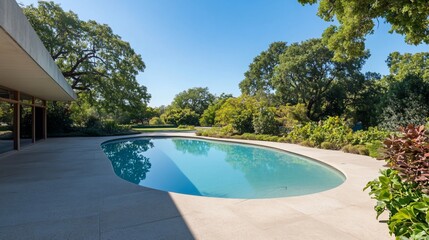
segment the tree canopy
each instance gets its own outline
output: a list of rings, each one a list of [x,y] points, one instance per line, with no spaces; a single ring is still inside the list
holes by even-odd
[[[273,85],[281,104],[292,104],[303,103],[307,109],[307,116],[312,120],[318,120],[327,115],[327,111],[330,110],[332,115],[341,113],[342,106],[333,106],[338,103],[332,101],[327,101],[330,95],[333,96],[332,100],[343,101],[348,97],[349,88],[357,89],[364,79],[363,75],[360,71],[362,66],[365,62],[366,56],[343,62],[334,61],[333,57],[334,53],[327,48],[320,39],[311,39],[300,43],[295,43],[289,46],[285,52],[280,56],[280,60],[278,66],[276,66],[273,81]]]
[[[222,106],[225,102],[228,99],[234,97],[230,94],[227,94],[223,93],[219,96],[215,98],[217,99],[210,105],[208,107],[203,113],[199,121],[201,126],[211,126],[215,125],[215,121],[216,113]]]
[[[176,95],[172,103],[172,107],[176,108],[185,109],[189,109],[193,111],[199,115],[203,114],[204,110],[208,108],[208,106],[214,102],[215,96],[209,92],[208,88],[196,87],[181,92]]]
[[[274,72],[274,68],[279,64],[279,59],[280,55],[284,53],[287,48],[287,43],[283,42],[275,42],[269,45],[268,50],[261,52],[258,56],[254,58],[253,62],[249,66],[249,70],[245,72],[245,79],[240,82],[239,86],[242,93],[252,96],[259,96],[257,97],[267,96],[271,95],[274,89],[272,81]]]
[[[397,52],[392,52],[387,59],[387,63],[390,69],[390,74],[393,75],[396,80],[400,80],[405,78],[407,76],[411,75],[421,77],[425,82],[429,83],[429,52],[424,52],[412,54],[409,53],[401,54]]]
[[[140,85],[136,79],[137,74],[145,69],[145,65],[140,55],[135,52],[128,42],[122,40],[120,36],[116,35],[108,25],[98,23],[92,20],[86,21],[81,20],[73,11],[65,12],[59,5],[52,2],[39,1],[38,6],[30,5],[22,8],[28,19],[64,75],[78,95],[83,92],[89,96],[89,100],[108,111],[113,111],[119,108],[129,111],[136,109],[141,110],[148,102],[150,97],[145,86]]]
[[[319,3],[318,16],[327,21],[338,20],[339,26],[331,26],[325,30],[323,37],[330,49],[335,51],[334,59],[343,61],[357,56],[361,56],[365,55],[365,45],[364,43],[366,35],[373,33],[376,25],[381,19],[391,25],[390,33],[394,32],[405,36],[405,43],[416,45],[422,43],[429,44],[429,6],[428,1],[424,0],[420,1],[398,0],[319,0],[297,0],[303,4],[312,4]]]

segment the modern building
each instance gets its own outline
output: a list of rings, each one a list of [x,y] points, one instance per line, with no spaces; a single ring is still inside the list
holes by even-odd
[[[76,95],[68,84],[60,71],[17,3],[13,0],[0,0],[0,153],[12,150],[19,150],[24,145],[30,144],[47,137],[47,120],[46,101],[71,101],[75,99]]]

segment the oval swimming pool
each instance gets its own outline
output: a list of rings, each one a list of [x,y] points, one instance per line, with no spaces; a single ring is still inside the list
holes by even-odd
[[[278,150],[251,145],[189,138],[154,138],[135,138],[110,141],[102,144],[103,150],[111,162],[115,173],[124,180],[147,187],[165,191],[202,196],[228,198],[272,198],[302,195],[324,191],[336,187],[345,181],[344,175],[335,169],[313,160]]]

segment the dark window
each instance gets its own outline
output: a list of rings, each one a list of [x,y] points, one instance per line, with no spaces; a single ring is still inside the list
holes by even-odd
[[[14,104],[9,103],[0,101],[0,153],[3,153],[14,149],[14,132],[13,123],[14,113],[13,115],[14,109]]]

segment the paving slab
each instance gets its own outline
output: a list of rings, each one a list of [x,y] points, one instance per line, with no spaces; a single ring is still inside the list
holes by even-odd
[[[378,176],[379,169],[383,168],[383,163],[369,157],[328,150],[315,149],[292,144],[230,139],[223,139],[223,141],[242,142],[276,148],[309,157],[327,164],[341,171],[347,178],[345,182],[336,188],[323,192],[301,196],[267,199],[228,199],[194,196],[160,191],[139,186],[125,181],[116,176],[110,162],[101,149],[101,143],[113,139],[128,137],[153,136],[172,136],[197,137],[192,133],[149,133],[137,136],[111,137],[98,137],[52,138],[27,147],[19,152],[8,153],[0,156],[0,239],[293,239],[394,239],[388,233],[387,225],[376,220],[373,208],[375,202],[362,190],[366,183]]]

